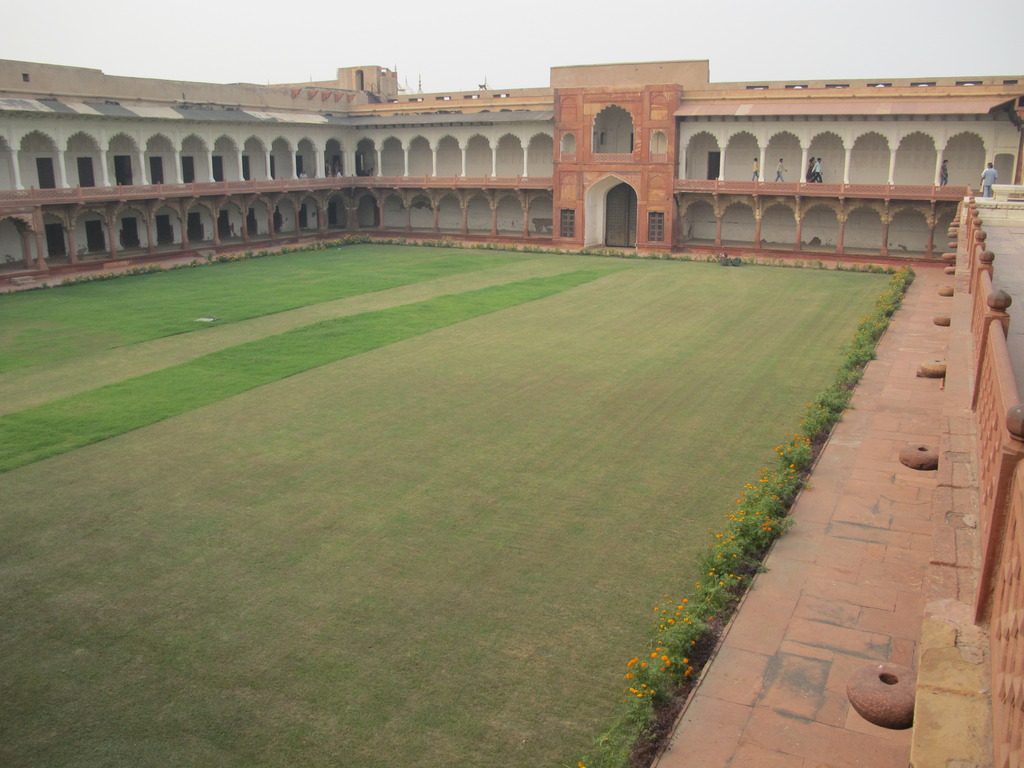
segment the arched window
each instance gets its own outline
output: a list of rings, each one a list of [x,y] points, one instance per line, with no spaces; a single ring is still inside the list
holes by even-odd
[[[626,154],[633,152],[634,136],[633,119],[628,111],[617,105],[610,105],[599,112],[594,121],[593,146],[593,152],[600,154]]]

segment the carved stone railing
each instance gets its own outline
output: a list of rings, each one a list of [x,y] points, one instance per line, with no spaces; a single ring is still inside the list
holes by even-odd
[[[378,188],[515,189],[552,189],[552,177],[494,176],[472,177],[406,176],[388,177],[378,176],[348,177],[210,182],[196,182],[184,184],[130,185],[107,187],[77,187],[44,189],[0,190],[0,206],[26,205],[67,204],[120,200],[157,199],[219,195],[235,195],[298,192],[331,189]]]
[[[971,204],[963,217],[958,240],[965,256],[960,266],[969,268],[972,297],[971,332],[975,365],[973,404],[977,425],[977,455],[981,560],[974,617],[980,624],[988,623],[991,649],[993,740],[993,764],[1000,767],[1018,764],[1024,731],[1024,460],[1024,412],[1007,342],[1009,295],[993,286],[993,254],[985,249],[987,239],[978,219],[977,209]]]
[[[949,201],[958,202],[971,192],[967,187],[941,187],[925,185],[867,184],[841,184],[759,181],[736,181],[679,179],[674,184],[675,192],[699,192],[717,194],[780,195],[790,196],[869,198]]]

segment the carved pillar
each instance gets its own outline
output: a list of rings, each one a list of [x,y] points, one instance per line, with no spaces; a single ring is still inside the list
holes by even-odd
[[[523,216],[522,236],[524,239],[529,237],[528,219],[529,203],[529,197],[527,193],[517,192]]]
[[[298,178],[297,160],[298,154],[297,150],[289,150],[290,158],[290,162],[291,178]]]
[[[111,259],[115,259],[118,251],[116,221],[116,213],[112,215],[108,211],[104,216],[104,221],[108,236],[108,247]]]
[[[149,254],[154,254],[156,246],[155,225],[155,204],[151,203],[146,206],[147,250]]]
[[[409,177],[409,147],[403,147],[403,177]]]
[[[491,213],[491,236],[496,237],[498,233],[497,220],[497,211],[498,203],[497,196],[492,192],[490,201]]]
[[[190,250],[190,243],[188,235],[188,227],[187,223],[188,219],[188,206],[183,203],[180,207],[180,214],[179,223],[181,234],[181,240],[182,250]]]
[[[798,181],[802,183],[807,182],[807,170],[809,163],[809,147],[805,147],[801,146],[801,165],[799,171],[799,176]]]
[[[850,170],[852,158],[852,147],[847,147],[845,150],[843,177],[843,184],[850,184]]]
[[[794,251],[802,251],[802,225],[803,213],[799,197],[796,200],[795,220],[796,226],[795,244]]]
[[[763,182],[765,178],[767,172],[765,164],[766,160],[766,146],[761,146],[759,156],[759,167],[760,171],[759,176],[759,180]]]
[[[726,158],[726,148],[727,147],[723,146],[720,151],[720,166],[718,180],[723,181],[725,180]]]
[[[896,150],[890,147],[890,154],[888,171],[887,182],[890,185],[894,184],[894,173],[896,158]]]
[[[755,223],[755,229],[754,246],[760,248],[761,244],[762,223],[763,213],[761,209],[761,204],[756,204],[754,209]]]
[[[236,162],[237,166],[238,180],[245,180],[243,170],[244,165],[243,160],[243,154],[241,148],[236,151]],[[252,170],[250,167],[250,178],[252,175]]]
[[[272,177],[271,172],[271,153],[269,149],[264,151],[265,169],[265,179],[269,181]]]
[[[463,235],[468,234],[468,199],[465,192],[460,191],[459,195],[460,197],[460,205],[462,217],[462,222],[461,231]]]
[[[437,147],[436,145],[431,148],[432,159],[431,170],[431,176],[436,178],[437,174]]]
[[[176,148],[172,151],[174,152],[175,178],[175,183],[182,184],[183,182],[182,166],[181,153],[180,149]]]
[[[714,198],[713,208],[716,219],[715,246],[721,246],[722,242],[722,235],[724,212],[721,208],[720,201],[717,195]]]
[[[889,229],[891,221],[890,216],[890,209],[888,203],[886,203],[883,215],[882,240],[880,254],[882,256],[889,256],[888,245],[888,239]]]
[[[841,254],[845,253],[844,248],[845,228],[847,217],[846,213],[844,212],[840,214],[839,222],[839,226],[836,251],[837,254]]]
[[[461,150],[461,177],[466,177],[467,157],[467,147],[464,146],[460,148]]]
[[[491,148],[492,162],[491,171],[490,175],[493,177],[496,177],[497,147],[496,145]]]
[[[68,227],[66,223],[62,221],[61,223],[62,231],[67,252],[69,255],[71,264],[78,264],[79,262],[78,256],[74,248],[73,232]]]

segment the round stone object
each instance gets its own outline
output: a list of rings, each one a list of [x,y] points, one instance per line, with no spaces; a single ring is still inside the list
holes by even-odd
[[[945,327],[949,327],[951,323],[951,316],[947,315],[942,315],[933,317],[933,322],[936,326]]]
[[[939,459],[937,450],[925,445],[909,445],[900,450],[899,457],[901,463],[909,468],[922,471],[928,471],[937,469]]]
[[[938,295],[944,297],[950,297],[954,295],[954,290],[953,286],[947,285],[942,285],[938,290]]]
[[[913,725],[915,694],[914,671],[901,665],[882,663],[860,668],[851,675],[847,684],[847,696],[855,710],[866,720],[878,726],[893,729],[907,729]]]
[[[956,267],[954,266],[946,266],[948,267],[944,267],[944,273],[948,275],[954,275],[956,272]]]
[[[947,364],[945,360],[929,360],[920,365],[918,373],[918,377],[931,378],[942,378],[946,376]]]

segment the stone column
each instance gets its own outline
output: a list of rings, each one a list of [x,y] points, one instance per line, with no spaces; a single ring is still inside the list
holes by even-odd
[[[845,253],[844,246],[846,216],[844,215],[839,220],[839,227],[836,251],[837,254],[841,254]]]
[[[78,256],[74,247],[73,234],[62,222],[62,233],[71,264],[78,264],[79,262]]]
[[[894,172],[896,157],[896,150],[891,148],[890,149],[890,154],[888,171],[887,182],[890,185],[894,184]]]
[[[498,233],[497,220],[497,212],[498,202],[495,196],[490,200],[491,214],[491,236],[496,237]]]
[[[467,147],[461,147],[461,177],[466,177],[467,159]]]
[[[325,166],[325,150],[321,148],[315,148],[315,156],[316,172],[310,176],[313,177],[326,177],[327,173]]]
[[[115,259],[118,251],[118,247],[116,235],[116,223],[114,219],[111,215],[107,214],[104,217],[104,223],[105,223],[108,236],[108,248],[111,259]]]
[[[298,178],[297,161],[298,154],[297,150],[289,150],[290,158],[290,162],[291,178]]]
[[[66,164],[65,151],[58,149],[57,152],[57,172],[58,176],[57,181],[57,187],[62,188],[69,188]]]
[[[843,176],[843,184],[850,184],[850,172],[852,156],[852,147],[845,148],[845,154]]]
[[[941,152],[937,152],[935,170],[933,180],[933,186],[939,186],[940,182],[940,178],[941,168],[943,158]]]
[[[137,179],[133,179],[134,183],[141,185],[147,185],[149,184],[145,161],[144,151],[140,148],[136,155],[137,163],[139,167]]]
[[[767,172],[765,163],[766,161],[766,147],[762,146],[760,149],[759,165],[760,171],[760,175],[759,177],[760,181],[765,181],[766,174]]]
[[[760,210],[760,206],[757,206],[757,210],[754,211],[755,219],[755,230],[754,243],[755,247],[760,248],[761,243],[762,221],[762,213]]]
[[[409,177],[409,147],[403,147],[403,177]]]
[[[461,229],[463,235],[468,234],[468,201],[464,193],[460,197],[460,205],[462,217],[462,225]]]
[[[110,181],[107,160],[107,149],[100,148],[99,152],[100,156],[101,186],[106,187],[111,186]]]
[[[723,218],[716,210],[716,224],[715,241],[714,243],[717,247],[722,245],[722,238]]]
[[[211,183],[214,181],[213,158],[213,153],[211,149],[206,152],[206,162],[208,175],[208,179]],[[226,173],[225,176],[226,179]]]
[[[492,159],[491,174],[492,177],[496,176],[497,147],[495,146],[491,148]]]
[[[13,180],[15,189],[24,189],[21,177],[19,160],[17,151],[12,147],[9,153]]]
[[[523,162],[522,177],[527,178],[528,176],[528,167],[529,149],[527,145],[523,150]]]
[[[802,183],[806,183],[806,170],[809,164],[809,148],[801,146],[801,164],[798,170],[798,181]]]
[[[432,149],[432,157],[431,176],[436,178],[437,174],[437,148],[435,145]]]
[[[722,147],[720,151],[720,166],[718,180],[723,181],[725,180],[726,166],[726,148]]]
[[[156,247],[155,222],[155,212],[152,205],[147,207],[146,214],[147,242],[147,250],[149,254],[154,254]]]
[[[684,179],[688,178],[686,169],[687,155],[685,147],[680,147],[679,154],[679,163],[677,177],[680,179]]]
[[[271,154],[270,150],[265,150],[265,179],[269,180],[272,178],[271,173]]]
[[[182,166],[181,153],[180,149],[176,148],[174,150],[174,161],[175,183],[179,184],[183,184]]]
[[[243,167],[243,153],[241,149],[236,150],[236,159],[238,178],[239,181],[244,180]],[[250,167],[250,176],[252,176],[252,170]]]
[[[802,251],[802,216],[798,213],[795,218],[796,220],[796,233],[794,251]]]
[[[890,224],[890,220],[888,210],[883,219],[882,236],[882,240],[880,254],[882,256],[889,256],[888,245],[888,236]]]

